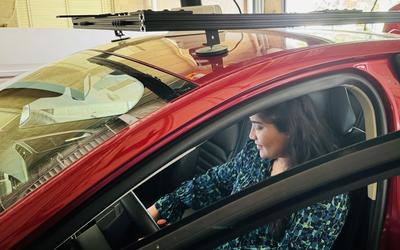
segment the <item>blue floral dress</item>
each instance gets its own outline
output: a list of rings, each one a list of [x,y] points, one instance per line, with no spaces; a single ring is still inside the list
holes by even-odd
[[[270,178],[271,174],[271,161],[262,159],[259,155],[258,151],[253,142],[249,141],[240,153],[235,156],[231,161],[216,167],[210,169],[204,174],[182,183],[182,185],[173,192],[159,199],[155,204],[161,218],[165,218],[170,222],[175,222],[181,218],[185,209],[192,208],[196,210],[207,206],[225,197],[238,192],[254,184]],[[268,225],[256,229],[246,234],[236,238],[218,247],[218,249],[330,249],[341,230],[345,221],[349,206],[349,199],[348,194],[340,194],[331,199],[308,206],[290,215],[288,225],[283,237],[280,241],[273,240]]]

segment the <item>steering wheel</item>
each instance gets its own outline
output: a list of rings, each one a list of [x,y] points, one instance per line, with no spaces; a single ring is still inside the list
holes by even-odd
[[[130,192],[121,199],[121,203],[124,208],[134,223],[138,228],[138,230],[146,235],[151,234],[157,232],[160,228],[151,216],[138,198],[134,192]]]

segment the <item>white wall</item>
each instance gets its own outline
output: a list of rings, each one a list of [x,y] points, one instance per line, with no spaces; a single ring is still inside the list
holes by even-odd
[[[40,66],[62,58],[75,52],[91,48],[97,45],[108,43],[116,38],[113,31],[91,30],[57,29],[35,29],[13,28],[0,29],[0,79],[8,78],[36,68]],[[127,36],[134,37],[147,35],[150,33],[130,32],[124,32]]]

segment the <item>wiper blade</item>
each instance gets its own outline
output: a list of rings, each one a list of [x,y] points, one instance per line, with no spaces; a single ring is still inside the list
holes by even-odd
[[[107,67],[111,69],[120,71],[130,76],[135,78],[141,82],[144,86],[153,92],[162,99],[168,102],[178,97],[179,94],[159,79],[150,75],[130,67],[122,63],[111,60],[103,57],[96,56],[88,59],[88,60],[93,63]]]

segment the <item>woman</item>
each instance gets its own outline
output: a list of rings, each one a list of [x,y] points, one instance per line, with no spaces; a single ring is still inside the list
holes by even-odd
[[[309,96],[303,96],[275,106],[250,117],[252,125],[249,136],[251,140],[245,146],[240,153],[227,163],[210,169],[204,174],[184,183],[173,192],[162,197],[148,210],[155,220],[160,218],[169,222],[173,222],[180,219],[185,209],[189,208],[198,209],[205,207],[224,197],[237,192],[289,169],[299,164],[337,149],[334,136],[329,128],[318,115],[312,101]],[[345,221],[349,205],[349,199],[347,194],[341,194],[328,200],[311,205],[296,212],[287,217],[278,219],[266,225],[230,241],[218,247],[220,249],[246,248],[281,249],[330,249],[338,235]]]

